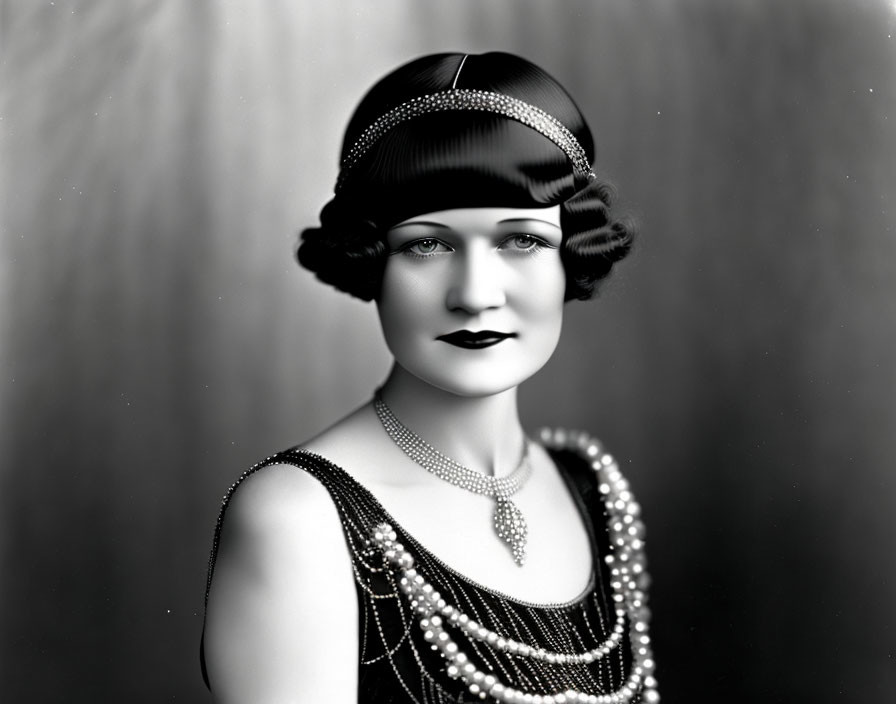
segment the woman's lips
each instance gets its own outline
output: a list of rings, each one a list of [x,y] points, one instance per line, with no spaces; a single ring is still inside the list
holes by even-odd
[[[467,330],[461,330],[455,332],[439,336],[436,339],[461,348],[468,349],[481,349],[495,345],[506,339],[516,337],[516,333],[505,333],[488,330],[479,331],[475,332]]]

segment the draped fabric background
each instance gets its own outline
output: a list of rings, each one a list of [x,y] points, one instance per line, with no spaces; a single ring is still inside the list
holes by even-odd
[[[896,697],[894,600],[896,409],[896,6],[881,0],[659,0],[286,2],[138,0],[95,2],[0,1],[0,463],[0,698],[8,702],[205,701],[197,661],[207,554],[220,497],[240,471],[268,453],[305,439],[368,398],[389,367],[373,308],[321,286],[290,259],[298,229],[313,223],[334,182],[341,131],[362,91],[396,64],[429,51],[501,49],[520,53],[549,69],[577,97],[597,136],[600,170],[610,176],[643,229],[639,247],[594,303],[570,303],[563,343],[549,366],[522,391],[526,423],[580,426],[599,434],[623,461],[645,508],[654,578],[655,645],[665,701],[884,702]]]

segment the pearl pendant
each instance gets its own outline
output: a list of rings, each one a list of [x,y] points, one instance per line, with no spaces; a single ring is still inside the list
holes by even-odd
[[[515,563],[519,566],[523,566],[526,558],[527,526],[524,516],[518,507],[509,499],[505,497],[497,497],[493,518],[496,532],[499,538],[509,545]]]

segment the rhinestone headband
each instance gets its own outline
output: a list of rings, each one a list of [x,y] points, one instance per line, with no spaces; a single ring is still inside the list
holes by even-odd
[[[393,128],[404,122],[426,114],[450,111],[477,111],[498,114],[520,122],[539,132],[553,142],[566,153],[577,175],[592,181],[595,177],[584,149],[572,133],[560,121],[534,105],[502,94],[487,91],[467,89],[453,89],[445,91],[416,97],[391,109],[366,128],[344,157],[335,190],[340,191],[349,172],[377,141]]]

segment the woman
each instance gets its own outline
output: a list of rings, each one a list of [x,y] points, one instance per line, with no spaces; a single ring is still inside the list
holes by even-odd
[[[631,231],[609,216],[608,193],[592,173],[593,139],[576,105],[557,82],[533,64],[507,53],[443,54],[422,57],[385,76],[362,100],[347,128],[335,196],[321,212],[321,227],[304,231],[298,259],[322,280],[377,305],[383,333],[396,362],[374,399],[315,438],[252,467],[230,491],[222,508],[210,567],[204,645],[207,680],[219,702],[453,702],[478,700],[549,703],[658,701],[649,644],[639,512],[615,463],[593,440],[575,433],[545,432],[537,443],[527,438],[517,415],[517,386],[546,363],[558,342],[565,300],[587,298],[631,245]]]

